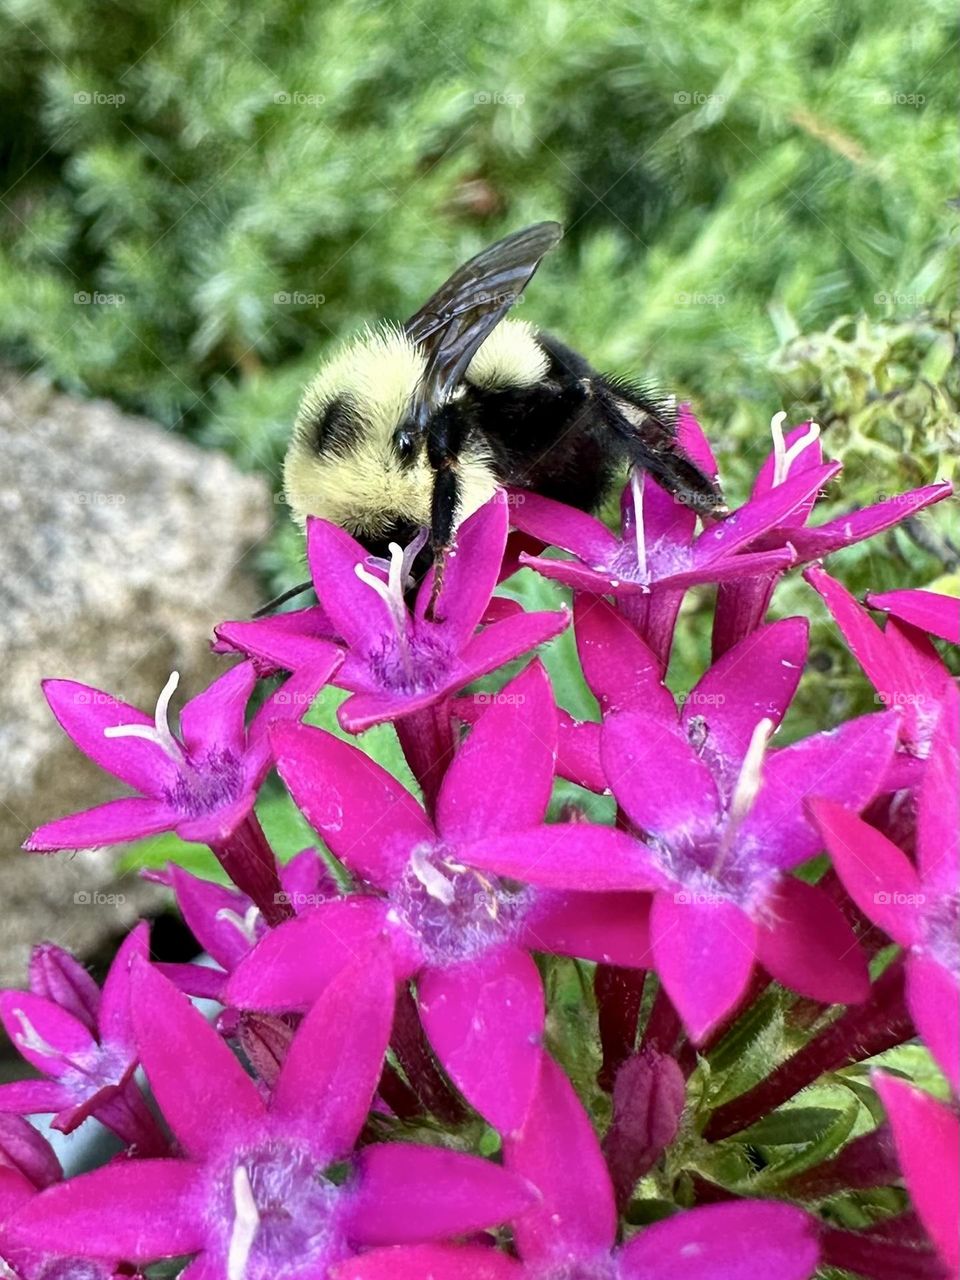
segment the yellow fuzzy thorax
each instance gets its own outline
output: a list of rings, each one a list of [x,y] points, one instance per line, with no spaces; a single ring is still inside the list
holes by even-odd
[[[384,326],[375,331],[365,331],[338,351],[305,389],[284,467],[284,491],[296,520],[303,525],[308,515],[320,516],[352,532],[377,537],[398,520],[429,526],[433,473],[423,451],[412,463],[402,468],[394,450],[393,437],[406,415],[425,368],[425,359],[399,328]],[[545,371],[546,361],[529,324],[507,321],[498,326],[477,352],[467,372],[467,381],[483,387],[532,385]],[[311,436],[315,423],[332,401],[348,389],[357,417],[365,428],[347,450],[318,454]],[[471,445],[459,458],[462,520],[490,498],[497,486],[489,457],[481,445]]]

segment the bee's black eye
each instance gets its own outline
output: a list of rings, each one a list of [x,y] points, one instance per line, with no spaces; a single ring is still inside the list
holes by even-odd
[[[398,456],[401,461],[406,461],[412,457],[414,450],[414,443],[412,435],[407,430],[400,430],[395,434],[394,441],[395,448]]]

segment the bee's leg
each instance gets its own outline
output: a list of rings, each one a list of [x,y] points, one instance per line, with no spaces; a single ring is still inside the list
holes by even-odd
[[[640,392],[614,385],[603,385],[600,397],[606,421],[617,435],[630,463],[646,471],[682,504],[691,508],[703,516],[723,516],[728,509],[719,486],[684,453],[677,440],[676,427],[670,411],[648,399]]]
[[[446,556],[453,542],[457,515],[460,503],[459,478],[456,459],[448,456],[440,460],[434,478],[431,517],[431,541],[434,559],[434,575],[431,597],[426,614],[428,620],[436,622],[443,620],[437,617],[436,610],[443,585]]]

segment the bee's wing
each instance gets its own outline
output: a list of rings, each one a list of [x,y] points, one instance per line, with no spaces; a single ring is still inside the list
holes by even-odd
[[[428,363],[414,406],[414,422],[422,430],[431,413],[459,383],[476,351],[520,295],[546,253],[558,243],[563,229],[556,222],[542,222],[521,230],[495,243],[460,267],[404,326],[405,333],[420,347]]]

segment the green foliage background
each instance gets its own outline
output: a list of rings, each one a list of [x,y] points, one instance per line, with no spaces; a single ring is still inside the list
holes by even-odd
[[[0,134],[3,138],[0,271],[0,356],[82,395],[106,395],[266,473],[279,492],[279,463],[302,384],[336,341],[378,316],[402,318],[461,260],[508,229],[548,216],[564,222],[567,237],[539,274],[521,310],[614,371],[631,372],[693,401],[716,445],[731,498],[740,500],[769,442],[767,422],[776,409],[823,422],[827,449],[847,464],[828,511],[953,474],[960,447],[956,362],[955,13],[951,0],[920,0],[908,9],[890,0],[604,0],[604,4],[491,0],[226,4],[225,0],[132,0],[121,7],[98,0],[1,0],[0,13]],[[909,529],[844,554],[843,577],[857,590],[912,584],[958,590],[957,504],[945,504]],[[808,693],[806,713],[850,714],[854,669],[840,650],[826,650],[831,679]],[[302,547],[280,510],[277,532],[261,559],[269,587],[289,584]],[[707,594],[691,597],[675,674],[680,685],[705,657]],[[809,591],[792,583],[777,606],[819,614]]]

